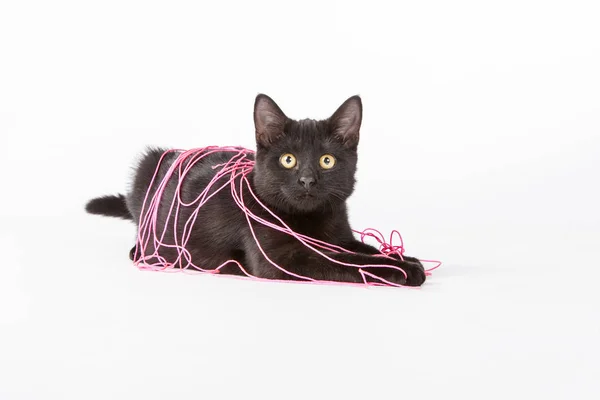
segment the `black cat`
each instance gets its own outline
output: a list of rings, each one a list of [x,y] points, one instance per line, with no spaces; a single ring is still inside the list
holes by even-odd
[[[378,250],[355,239],[348,221],[346,201],[354,190],[359,134],[362,118],[362,103],[360,97],[354,96],[345,101],[329,119],[320,121],[308,119],[297,121],[288,118],[271,98],[260,93],[255,99],[254,118],[257,148],[254,169],[248,176],[253,193],[296,232],[343,247],[359,254],[325,252],[331,258],[343,262],[363,265],[382,264],[401,267],[409,277],[394,268],[368,267],[363,269],[392,282],[404,285],[419,286],[425,281],[424,268],[416,258],[404,257],[404,262],[397,256],[390,258],[377,256]],[[296,279],[277,269],[264,258],[251,234],[245,215],[235,204],[229,190],[222,190],[201,208],[186,249],[190,252],[194,264],[207,269],[213,268],[230,259],[237,260],[251,275],[273,279]],[[254,222],[253,227],[264,251],[275,263],[296,274],[319,280],[351,282],[364,282],[357,268],[340,265],[330,261],[304,246],[295,238]],[[106,196],[91,200],[85,208],[89,213],[124,218],[138,223],[143,202],[163,149],[150,149],[143,156],[136,170],[131,190],[128,195]],[[224,152],[210,155],[194,166],[184,181],[182,192],[184,200],[196,198],[214,175],[213,165],[226,162],[233,154]],[[256,214],[266,219],[273,219],[246,193],[246,206]],[[160,255],[172,263],[177,258],[176,251],[160,248]],[[196,207],[184,207],[179,216],[182,226]],[[158,179],[177,155],[171,153],[164,158]],[[220,273],[241,274],[239,267],[229,263]],[[175,185],[174,179],[165,190],[166,199],[172,199]],[[169,204],[161,204],[160,220],[163,226]]]

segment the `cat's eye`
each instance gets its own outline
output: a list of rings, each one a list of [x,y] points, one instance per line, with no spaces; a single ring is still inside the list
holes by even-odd
[[[326,154],[322,156],[321,157],[319,162],[322,169],[329,169],[333,168],[336,162],[336,161],[335,157],[329,154]]]
[[[297,161],[294,155],[289,153],[284,153],[280,158],[280,162],[285,168],[290,169],[296,166]]]

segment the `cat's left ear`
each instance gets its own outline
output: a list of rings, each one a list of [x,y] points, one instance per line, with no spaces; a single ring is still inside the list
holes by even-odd
[[[285,126],[287,119],[285,115],[275,102],[268,96],[264,94],[259,94],[256,98],[254,108],[254,116],[256,139],[257,144],[262,146],[267,147],[277,139],[283,135]]]
[[[355,95],[346,100],[329,119],[330,132],[341,140],[347,147],[357,147],[359,140],[359,133],[362,120],[362,103],[361,98],[357,95]]]

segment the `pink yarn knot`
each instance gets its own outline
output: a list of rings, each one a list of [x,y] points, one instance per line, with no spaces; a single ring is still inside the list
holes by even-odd
[[[365,243],[365,238],[369,237],[375,239],[379,244],[379,250],[382,256],[390,256],[390,254],[396,254],[403,260],[404,260],[403,256],[405,251],[403,239],[399,231],[393,230],[390,234],[389,240],[387,243],[383,234],[377,230],[372,228],[368,228],[363,231],[352,230],[358,234],[359,234],[363,243]],[[430,276],[432,271],[440,267],[442,263],[436,260],[430,260],[418,259],[423,264],[433,264],[433,266],[429,268],[425,268],[425,272],[427,276]],[[399,242],[399,244],[394,244],[395,237]]]
[[[373,228],[368,228],[363,231],[353,231],[361,236],[361,241],[365,244],[365,238],[368,237],[375,239],[379,244],[379,250],[382,255],[388,256],[395,253],[402,259],[405,251],[402,235],[397,230],[393,230],[390,234],[389,240],[387,243],[383,234],[379,231]],[[393,244],[396,236],[400,244]]]

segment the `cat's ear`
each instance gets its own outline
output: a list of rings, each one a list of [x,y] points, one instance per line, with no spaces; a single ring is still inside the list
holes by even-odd
[[[275,102],[268,96],[264,94],[259,94],[256,98],[254,108],[254,118],[256,138],[257,144],[267,147],[283,134],[287,118],[285,115]]]
[[[330,132],[342,141],[346,145],[349,147],[357,147],[359,140],[359,133],[362,120],[362,103],[361,98],[357,95],[355,95],[346,100],[329,119]]]

